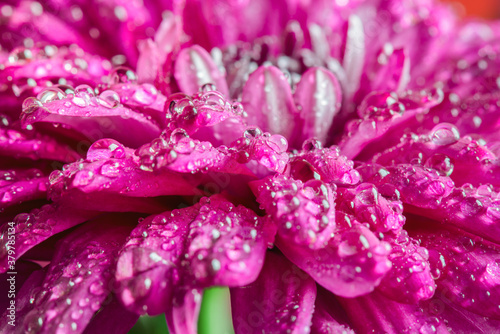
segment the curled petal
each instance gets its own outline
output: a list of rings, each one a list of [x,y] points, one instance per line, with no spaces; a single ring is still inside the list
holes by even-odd
[[[342,101],[342,94],[341,87],[339,82],[333,73],[323,68],[318,67],[310,69],[303,74],[294,94],[294,100],[302,122],[302,127],[298,141],[300,143],[309,138],[316,138],[322,142],[325,143],[331,126],[335,117],[340,109]]]
[[[180,51],[175,62],[174,69],[174,76],[181,91],[189,95],[192,95],[200,91],[204,85],[209,84],[215,85],[215,89],[225,96],[229,96],[226,80],[215,63],[208,52],[198,45],[195,45]]]
[[[198,318],[201,306],[202,298],[202,293],[201,289],[193,289],[186,291],[175,291],[172,301],[165,314],[166,319],[170,332],[174,334],[178,333],[181,334],[196,334],[198,326]]]
[[[271,66],[262,66],[252,73],[245,84],[242,94],[242,104],[245,110],[248,115],[247,120],[248,124],[260,127],[263,131],[282,135],[286,138],[291,138],[294,133],[295,123],[295,118],[297,114],[290,87],[284,75],[278,68]]]
[[[262,271],[256,281],[249,285],[231,289],[232,316],[236,334],[245,333],[280,333],[285,332],[297,334],[309,332],[316,296],[316,286],[313,279],[282,256],[268,251]]]
[[[200,203],[188,208],[176,210],[147,218],[132,232],[131,237],[119,256],[116,278],[121,284],[120,296],[125,306],[137,312],[147,310],[149,314],[158,314],[169,310],[169,305],[175,303],[180,307],[185,303],[198,307],[189,294],[194,289],[201,289],[216,285],[233,287],[248,284],[256,279],[261,268],[269,235],[263,221],[253,212],[241,206],[236,207],[223,198],[203,198]],[[178,321],[178,310],[171,314],[173,322]],[[187,312],[196,312],[190,307]],[[189,320],[197,321],[193,315]]]

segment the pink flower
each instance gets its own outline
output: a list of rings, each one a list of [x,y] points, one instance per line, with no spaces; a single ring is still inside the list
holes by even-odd
[[[196,333],[203,290],[213,286],[229,286],[235,333],[495,333],[500,326],[500,126],[498,64],[499,23],[459,19],[450,7],[430,0],[272,1],[148,1],[29,1],[0,5],[0,157],[0,253],[1,287],[15,274],[16,296],[2,299],[1,332],[18,333],[126,333],[141,314],[164,314],[171,333]]]

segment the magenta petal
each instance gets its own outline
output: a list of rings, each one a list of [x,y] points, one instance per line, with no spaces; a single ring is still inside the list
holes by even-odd
[[[469,137],[460,138],[457,128],[453,125],[448,123],[440,123],[427,135],[422,135],[415,137],[405,136],[398,145],[389,149],[375,157],[373,161],[381,164],[388,165],[402,163],[410,163],[414,159],[419,159],[422,164],[429,168],[437,170],[440,174],[450,176],[457,185],[462,185],[466,183],[470,183],[476,186],[489,183],[495,186],[500,186],[500,166],[498,163],[498,157],[486,147],[479,144],[477,140],[474,140]]]
[[[363,183],[355,188],[339,188],[337,202],[337,215],[341,212],[358,221],[369,223],[370,229],[373,231],[385,233],[391,231],[399,233],[405,222],[405,218],[402,213],[403,211],[403,206],[401,202],[397,200],[392,200],[381,195],[377,188],[373,185],[368,183]]]
[[[155,138],[160,132],[159,127],[145,116],[121,105],[120,98],[116,92],[109,90],[104,91],[98,96],[94,96],[93,90],[89,86],[75,88],[75,93],[67,95],[57,88],[47,88],[38,95],[38,99],[31,98],[23,104],[23,113],[21,117],[24,126],[40,122],[59,123],[64,125],[81,133],[93,141],[103,138],[113,138],[131,147],[137,147]]]
[[[194,186],[184,179],[180,174],[166,170],[155,172],[148,171],[141,167],[140,159],[129,149],[112,139],[102,139],[92,145],[87,153],[87,159],[65,165],[64,171],[55,171],[50,175],[51,183],[49,194],[51,199],[55,201],[61,201],[70,206],[83,207],[90,210],[107,211],[159,212],[165,209],[154,197],[168,195],[191,195],[196,193]]]
[[[13,272],[17,273],[14,275],[7,273],[0,274],[0,289],[6,293],[6,295],[0,302],[0,312],[2,315],[9,305],[10,306],[13,295],[11,295],[11,289],[12,285],[15,285],[15,290],[18,294],[20,290],[24,283],[24,282],[28,280],[32,273],[41,268],[38,264],[31,262],[19,260],[20,261],[16,261],[15,266],[8,272]],[[2,323],[0,320],[0,328],[2,327]],[[11,320],[7,316],[7,321]],[[14,281],[11,277],[15,276]]]
[[[15,230],[16,246],[15,258],[20,258],[23,254],[43,241],[56,234],[84,222],[90,218],[95,217],[97,213],[88,211],[78,210],[54,204],[44,205],[41,209],[36,209],[29,213],[21,213],[15,217],[12,224]],[[8,235],[7,230],[1,234],[0,241],[0,272],[5,272],[8,268]],[[9,222],[4,228],[12,227]]]
[[[256,281],[249,285],[231,289],[232,318],[236,334],[251,333],[291,333],[296,334],[309,333],[316,295],[316,285],[313,279],[282,256],[268,251],[263,269]]]
[[[442,334],[449,333],[443,320],[439,315],[433,312],[432,304],[427,305],[411,304],[401,304],[386,297],[379,292],[375,291],[368,295],[355,298],[341,298],[340,301],[350,319],[353,319],[352,324],[355,331],[361,333],[386,333],[390,334],[411,333],[435,333]]]
[[[295,127],[295,118],[297,114],[290,87],[283,73],[277,68],[273,66],[261,66],[250,75],[243,89],[242,96],[242,104],[246,113],[248,114],[247,121],[249,125],[257,126],[265,132],[282,135],[286,138],[291,138],[293,132]]]
[[[335,221],[335,204],[334,199],[336,195],[335,191],[330,185],[319,180],[311,180],[304,183],[277,173],[275,176],[252,182],[251,187],[260,205],[278,226],[278,234],[284,239],[295,245],[299,245],[313,249],[320,249],[328,242],[336,228]]]
[[[49,181],[47,176],[43,176],[42,172],[36,169],[31,169],[29,170],[16,170],[0,171],[0,210],[4,209],[10,206],[37,199],[46,198],[47,188],[48,190]]]
[[[350,323],[345,312],[334,295],[320,286],[318,286],[318,290],[312,322],[311,330],[311,334],[356,334],[351,328]]]
[[[207,51],[198,45],[195,45],[180,51],[175,62],[174,69],[174,76],[181,91],[189,95],[192,95],[199,92],[202,87],[207,84],[211,84],[215,85],[215,90],[221,92],[224,96],[229,97],[228,89],[226,81],[219,69]]]
[[[295,264],[314,278],[317,283],[339,296],[348,297],[354,297],[370,293],[378,284],[391,267],[391,262],[387,259],[391,249],[389,244],[381,241],[369,230],[358,223],[351,228],[335,235],[323,248],[314,250],[307,246],[297,244],[283,237],[278,233],[276,244],[281,251]]]
[[[340,185],[354,185],[360,182],[360,174],[353,168],[354,164],[351,160],[340,154],[338,147],[334,146],[327,148],[321,148],[321,143],[316,140],[310,140],[303,143],[303,150],[293,155],[290,161],[288,172],[293,178],[302,180],[304,182],[310,179],[318,178],[325,182]]]
[[[218,285],[234,287],[248,284],[256,279],[262,266],[268,238],[263,225],[267,223],[250,210],[241,206],[236,207],[222,197],[202,198],[200,203],[188,208],[176,210],[147,218],[132,232],[131,238],[122,251],[118,261],[116,277],[121,284],[120,297],[125,306],[142,314],[145,310],[150,314],[157,314],[168,311],[170,302],[180,305],[186,302],[193,306],[191,296],[176,295],[174,293]],[[171,315],[174,322],[177,316]]]
[[[201,306],[202,298],[202,289],[191,289],[191,290],[174,293],[174,297],[172,301],[172,305],[167,310],[165,315],[167,323],[169,329],[169,333],[176,334],[196,334],[198,331],[198,318]]]
[[[139,315],[133,312],[126,310],[114,294],[109,297],[103,302],[101,308],[97,314],[96,314],[85,328],[84,334],[106,333],[127,334],[137,321],[139,317]]]
[[[43,159],[53,160],[65,162],[72,162],[82,157],[67,145],[59,142],[47,135],[41,134],[33,130],[21,130],[13,128],[0,128],[0,156],[9,156],[17,158],[29,158],[34,160]]]
[[[347,123],[345,133],[339,144],[339,146],[343,154],[352,159],[362,152],[366,148],[370,157],[373,154],[372,150],[379,152],[381,148],[394,145],[398,143],[406,128],[417,123],[416,116],[425,112],[430,108],[442,102],[444,93],[440,90],[431,90],[418,92],[409,91],[401,94],[374,92],[366,96],[362,103],[358,106],[358,113],[361,119],[353,120]]]
[[[56,249],[56,253],[49,266],[44,280],[42,289],[36,291],[34,286],[31,293],[35,307],[24,317],[24,327],[27,331],[54,332],[58,330],[73,331],[81,334],[95,312],[99,310],[102,304],[113,288],[112,278],[113,274],[114,259],[119,248],[125,240],[131,229],[129,224],[130,220],[123,216],[119,217],[106,216],[93,222],[88,223],[79,228],[59,243]]]
[[[431,274],[431,269],[429,265],[429,253],[427,249],[420,246],[418,241],[408,236],[408,232],[404,231],[396,238],[397,239],[391,243],[392,249],[389,259],[394,265],[381,282],[378,288],[380,291],[393,300],[403,303],[413,304],[423,300],[429,299],[434,295],[435,289],[435,285],[434,280]]]
[[[297,108],[300,112],[300,118],[303,123],[299,138],[296,139],[300,145],[304,140],[315,137],[325,144],[331,126],[335,117],[340,109],[342,101],[342,90],[339,82],[333,73],[320,67],[310,69],[303,74],[294,93],[294,100]]]
[[[477,237],[466,234],[460,231],[435,230],[431,233],[421,230],[411,232],[414,238],[421,241],[423,246],[429,249],[432,269],[438,288],[437,294],[441,294],[454,304],[482,316],[500,320],[500,275],[500,253],[498,245],[494,245]]]

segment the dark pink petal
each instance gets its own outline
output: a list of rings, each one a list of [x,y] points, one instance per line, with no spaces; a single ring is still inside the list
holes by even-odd
[[[262,271],[256,281],[249,285],[231,289],[232,318],[236,334],[259,333],[309,333],[316,295],[316,285],[313,279],[294,265],[281,255],[268,251]]]
[[[232,157],[239,163],[247,163],[252,160],[257,162],[268,169],[278,172],[282,172],[284,171],[289,160],[289,157],[287,152],[288,144],[287,140],[282,135],[272,135],[266,132],[264,133],[258,128],[252,127],[248,127],[243,134],[243,136],[232,143],[229,148],[229,151]],[[256,175],[263,175],[257,168],[252,168],[251,164],[246,164],[253,170]]]
[[[439,314],[434,313],[432,307],[432,302],[426,305],[416,304],[402,304],[394,301],[386,297],[377,290],[365,296],[354,298],[340,298],[340,302],[346,311],[349,318],[352,319],[352,326],[355,331],[361,333],[386,333],[390,334],[409,333],[435,333],[442,334],[449,333],[446,324]]]
[[[167,309],[165,315],[167,323],[169,328],[169,332],[175,334],[177,333],[182,334],[187,333],[185,334],[197,333],[198,325],[198,318],[201,306],[202,296],[202,289],[192,289],[187,291],[175,291],[171,304]]]
[[[82,333],[96,311],[100,309],[102,304],[113,289],[113,273],[112,269],[115,264],[114,260],[120,247],[131,230],[131,219],[124,216],[114,217],[109,215],[84,225],[65,238],[58,244],[55,255],[48,267],[41,289],[33,286],[30,296],[35,307],[24,316],[23,323],[25,331],[46,332],[64,331],[69,332]]]
[[[438,293],[443,295],[452,303],[479,315],[500,320],[500,274],[500,248],[478,237],[466,234],[461,231],[439,230],[434,229],[431,233],[420,229],[411,233],[414,238],[420,240],[423,246],[429,249],[432,271],[438,287]]]
[[[49,195],[52,200],[65,203],[65,205],[99,211],[125,211],[148,212],[161,212],[166,208],[153,197],[169,195],[191,195],[195,193],[194,185],[189,182],[178,173],[166,170],[152,172],[141,168],[140,158],[135,155],[132,150],[111,139],[103,139],[94,143],[87,152],[87,159],[65,165],[63,171],[54,171],[50,176],[50,184]]]
[[[403,303],[413,304],[423,300],[430,299],[434,295],[435,289],[435,284],[429,263],[429,253],[427,249],[420,246],[420,242],[410,237],[406,231],[402,231],[402,233],[391,243],[392,249],[389,259],[393,265],[391,269],[382,280],[378,288],[382,293],[393,300]]]
[[[137,321],[139,317],[139,315],[133,312],[131,312],[125,309],[115,295],[110,295],[102,304],[101,308],[94,316],[85,328],[84,334],[104,333],[108,333],[127,334]]]
[[[167,116],[169,120],[168,128],[170,132],[174,132],[179,128],[184,129],[190,135],[199,140],[210,141],[213,145],[218,145],[222,144],[227,145],[239,137],[246,127],[245,122],[243,118],[245,114],[240,104],[236,102],[234,103],[229,102],[220,92],[215,91],[210,87],[206,86],[202,92],[189,96],[180,93],[171,95],[167,101],[165,107],[170,112]]]
[[[46,198],[46,195],[49,183],[48,177],[43,175],[43,174],[39,169],[19,170],[14,170],[0,171],[0,210],[4,209],[11,206],[32,200]]]
[[[374,185],[367,183],[363,183],[355,188],[338,188],[338,196],[336,200],[337,204],[337,217],[343,213],[350,219],[354,219],[367,225],[372,231],[385,233],[391,231],[398,234],[405,223],[405,218],[403,215],[403,206],[401,202],[397,200],[392,200],[381,195],[378,190]]]
[[[486,147],[481,145],[478,141],[468,136],[461,138],[457,128],[453,125],[448,123],[442,123],[434,127],[428,135],[412,136],[405,136],[399,144],[374,157],[373,161],[380,164],[386,165],[402,163],[408,163],[417,161],[429,168],[435,169],[444,175],[450,176],[458,185],[462,185],[466,183],[470,183],[476,186],[489,183],[500,187],[500,169],[497,156]]]
[[[139,313],[158,314],[169,310],[170,304],[182,308],[174,311],[167,318],[171,329],[184,311],[186,317],[195,322],[196,309],[201,301],[189,294],[195,290],[217,285],[233,287],[248,284],[256,279],[263,263],[267,242],[272,241],[272,233],[267,226],[268,222],[259,218],[254,212],[241,206],[236,207],[221,197],[203,198],[200,203],[188,208],[176,210],[147,218],[132,232],[130,239],[119,257],[116,278],[121,284],[120,298],[126,307]],[[192,324],[184,324],[192,328]]]
[[[7,323],[13,319],[7,316],[10,315],[10,310],[4,311],[0,320],[0,330],[2,333],[25,334],[30,325],[24,326],[24,318],[28,312],[32,310],[35,305],[32,303],[32,299],[37,292],[41,290],[43,281],[46,273],[46,269],[40,269],[32,272],[20,289],[16,291],[15,302],[16,302],[15,309],[15,327]],[[36,323],[39,319],[32,319],[32,323]]]
[[[11,300],[15,300],[14,297],[17,292],[18,295],[24,283],[28,280],[32,273],[41,268],[38,264],[31,262],[26,261],[18,260],[9,271],[10,272],[0,274],[0,289],[6,293],[6,295],[0,302],[0,313],[4,315],[3,317],[6,318],[4,312],[11,304]],[[0,328],[2,327],[2,323],[0,320]],[[7,317],[7,321],[12,320]],[[7,313],[11,313],[9,309]],[[13,285],[16,288],[12,289]],[[16,274],[9,274],[13,272]],[[14,306],[14,312],[16,307]]]
[[[229,97],[228,87],[225,79],[218,67],[214,62],[209,53],[204,49],[198,45],[195,45],[180,51],[175,61],[174,70],[174,76],[181,91],[189,95],[192,95],[199,92],[202,87],[207,84],[215,85],[215,89],[225,96]]]
[[[296,139],[300,144],[305,140],[313,137],[325,143],[331,126],[335,117],[340,109],[342,101],[342,90],[339,82],[333,73],[323,68],[317,67],[310,69],[303,74],[294,93],[294,100],[302,122],[300,137]]]
[[[29,213],[22,213],[16,216],[11,224],[4,225],[4,229],[0,237],[0,272],[4,272],[8,270],[8,265],[9,234],[7,228],[14,227],[16,241],[15,246],[15,258],[18,259],[27,251],[54,235],[86,221],[89,219],[98,215],[98,213],[89,211],[78,210],[71,208],[54,204],[44,206],[40,209],[36,209]]]
[[[14,127],[12,128],[0,128],[0,156],[8,156],[18,158],[27,158],[35,160],[44,159],[66,162],[72,162],[82,157],[66,144],[62,143],[51,137],[33,130],[22,130]]]
[[[392,196],[397,191],[403,203],[408,204],[405,208],[406,211],[430,218],[459,228],[497,243],[500,242],[499,222],[500,218],[500,204],[496,194],[490,186],[486,185],[475,188],[469,184],[462,187],[454,187],[453,181],[448,177],[442,176],[435,170],[416,165],[403,164],[393,167],[382,168],[378,166],[366,166],[362,169],[357,169],[364,175],[365,179],[375,184],[383,195]]]
[[[162,60],[159,45],[151,39],[139,41],[138,45],[139,55],[136,69],[139,82],[144,83],[154,83],[158,76],[161,70],[163,61]]]
[[[283,135],[286,138],[292,138],[296,124],[295,119],[298,113],[295,107],[290,87],[284,75],[278,68],[271,66],[262,66],[252,73],[245,84],[242,94],[242,104],[246,113],[248,114],[247,123],[253,126],[257,126],[266,132]]]
[[[391,262],[387,259],[391,249],[389,244],[380,240],[368,229],[357,222],[353,222],[353,227],[335,234],[322,249],[313,249],[305,245],[298,244],[289,238],[282,237],[278,231],[276,244],[286,257],[303,270],[313,277],[316,282],[337,295],[347,297],[354,297],[366,294],[372,291],[391,268]]]
[[[320,249],[328,242],[336,228],[335,219],[335,188],[319,180],[311,180],[304,182],[279,174],[261,180],[252,182],[251,187],[260,205],[277,225],[279,235],[295,245],[300,245],[313,249]]]
[[[24,126],[42,122],[62,124],[81,133],[88,138],[93,141],[103,138],[113,138],[131,147],[137,147],[155,138],[160,132],[159,126],[145,116],[121,105],[120,98],[117,93],[111,90],[107,90],[96,96],[94,92],[89,86],[83,85],[75,88],[74,94],[67,94],[57,88],[48,88],[44,90],[36,98],[31,98],[24,102],[21,118]]]
[[[334,295],[320,286],[317,286],[318,290],[311,327],[311,334],[356,334],[351,328],[350,322],[342,307],[336,299]]]
[[[303,143],[303,150],[293,155],[290,161],[288,171],[293,178],[302,180],[304,182],[310,179],[318,178],[327,183],[334,183],[338,185],[353,185],[359,183],[360,179],[359,173],[353,167],[353,162],[340,154],[338,147],[334,146],[327,148],[323,148],[320,142],[316,140],[310,140]]]
[[[430,108],[442,102],[443,98],[443,91],[434,88],[433,90],[416,92],[410,91],[397,95],[394,93],[386,93],[374,92],[365,97],[365,98],[358,108],[358,114],[360,118],[349,122],[346,126],[345,133],[339,144],[342,153],[351,159],[355,157],[365,149],[372,154],[372,150],[380,151],[381,148],[397,144],[407,126],[418,124],[415,118],[417,115],[426,112]]]

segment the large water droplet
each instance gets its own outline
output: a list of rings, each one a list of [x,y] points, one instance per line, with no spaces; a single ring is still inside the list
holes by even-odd
[[[448,145],[452,144],[456,142],[460,139],[460,134],[458,130],[454,125],[447,123],[441,123],[436,126],[432,129],[430,137],[434,144],[442,146],[443,145]]]
[[[109,78],[109,82],[112,86],[114,84],[127,83],[136,83],[137,81],[137,77],[134,71],[129,68],[122,66],[116,68],[110,73]]]

